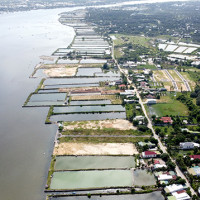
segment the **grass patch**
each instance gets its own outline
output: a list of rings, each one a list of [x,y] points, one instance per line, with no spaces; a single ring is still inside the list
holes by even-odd
[[[48,174],[47,181],[48,188],[50,188],[51,180],[51,176],[53,175],[55,163],[56,161],[56,156],[52,156],[52,158],[49,170]]]
[[[145,69],[143,68],[148,69],[157,69],[155,65],[151,65],[148,64],[144,65],[140,65],[135,68],[138,69]]]
[[[153,105],[151,105],[151,107],[153,110],[159,117],[164,116],[170,115],[175,116],[188,116],[189,111],[188,110],[187,106],[184,105],[184,104],[174,98],[173,94],[169,94],[165,96],[162,96],[158,103]]]
[[[34,93],[38,93],[38,92],[42,87],[44,83],[45,79],[44,77],[40,82],[37,88]]]
[[[53,112],[54,106],[50,106],[46,119],[45,124],[51,124],[50,118],[53,114]]]
[[[107,128],[94,130],[90,129],[76,128],[78,129],[71,130],[67,130],[62,132],[63,135],[89,135],[87,136],[96,135],[127,135],[134,136],[151,135],[151,132],[143,132],[136,130],[119,130],[112,128]]]
[[[135,143],[141,141],[143,141],[147,138],[143,137],[130,138],[120,137],[63,137],[58,140],[62,143],[68,142],[83,143]]]

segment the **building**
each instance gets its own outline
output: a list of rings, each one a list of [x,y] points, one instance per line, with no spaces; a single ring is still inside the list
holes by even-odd
[[[157,157],[157,153],[152,151],[145,151],[143,152],[142,153],[142,158],[153,158]]]
[[[166,193],[171,193],[183,190],[184,189],[183,185],[179,184],[175,184],[167,186],[164,188],[164,190]]]
[[[153,168],[155,169],[166,168],[168,167],[164,164],[155,164]],[[165,178],[164,180],[166,180]]]
[[[140,115],[135,117],[134,116],[133,120],[136,121],[144,120],[145,117]]]
[[[194,149],[195,147],[199,148],[199,144],[198,143],[190,142],[183,142],[181,143],[180,144],[180,149]]]
[[[166,124],[172,124],[173,123],[173,119],[172,121],[171,117],[161,117],[160,120],[161,121]]]
[[[172,175],[164,174],[160,175],[159,174],[158,179],[159,181],[163,181],[170,180],[174,179]]]
[[[150,105],[151,104],[156,104],[157,103],[156,99],[149,99],[145,102]]]
[[[195,166],[190,168],[189,167],[188,172],[194,176],[198,176],[199,178],[200,174],[200,167],[199,166]]]
[[[190,156],[191,160],[200,159],[200,155],[190,155],[189,158]]]

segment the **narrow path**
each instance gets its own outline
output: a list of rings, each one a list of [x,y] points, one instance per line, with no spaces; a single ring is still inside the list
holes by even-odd
[[[190,85],[189,84],[187,80],[175,69],[174,71],[176,72],[176,73],[181,79],[184,83],[187,89],[187,91],[191,91]]]
[[[61,137],[65,138],[66,137],[72,137],[76,138],[83,137],[98,138],[98,137],[101,138],[107,137],[108,138],[112,137],[115,138],[130,138],[145,137],[150,137],[150,135],[62,135]]]

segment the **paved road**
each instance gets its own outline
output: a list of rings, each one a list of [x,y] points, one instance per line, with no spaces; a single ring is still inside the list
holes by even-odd
[[[121,68],[117,61],[114,57],[114,45],[113,43],[112,57],[117,65],[121,73],[123,73],[127,78],[128,83],[132,85],[133,85],[134,89],[135,88],[134,90],[136,94],[138,99],[139,99],[139,103],[141,104],[141,107],[144,113],[144,114],[148,121],[148,123],[147,127],[152,130],[153,135],[158,141],[158,145],[159,143],[160,148],[163,152],[164,153],[168,153],[166,148],[162,143],[159,137],[155,134],[155,130],[154,129],[151,121],[148,115],[147,114],[146,110],[144,106],[144,104],[141,98],[137,89],[134,84],[132,84],[132,82],[124,72]],[[188,181],[185,176],[179,168],[176,163],[175,160],[170,157],[172,161],[176,166],[175,170],[178,176],[179,176],[186,181],[186,185],[190,188],[192,195],[196,195],[198,196],[191,186],[189,182]],[[168,71],[166,70],[169,75],[170,76],[171,76],[171,79],[173,79],[175,83],[174,84],[175,90],[178,90],[178,88],[175,81]]]
[[[184,83],[187,89],[187,91],[191,91],[191,89],[189,84],[187,80],[175,69],[175,71],[177,74],[181,79]]]
[[[167,75],[171,80],[172,83],[175,91],[178,91],[178,87],[176,81],[174,79],[168,71],[169,70],[164,69],[166,70],[164,70]]]

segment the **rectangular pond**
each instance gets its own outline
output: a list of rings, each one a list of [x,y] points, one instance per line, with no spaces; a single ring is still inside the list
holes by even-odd
[[[131,170],[94,170],[90,171],[74,171],[58,172],[54,172],[53,174],[53,178],[51,179],[51,183],[50,188],[53,189],[57,190],[62,189],[73,189],[94,188],[115,187],[121,187],[132,186],[133,184],[133,176]]]
[[[29,101],[32,102],[39,102],[44,101],[42,102],[49,101],[64,101],[66,97],[67,93],[49,93],[45,94],[39,93],[41,94],[33,94],[30,99]]]
[[[51,78],[47,79],[44,83],[44,85],[49,85],[66,84],[77,84],[92,83],[96,83],[108,81],[112,81],[119,80],[119,77],[97,77],[85,78],[76,77],[72,78]]]
[[[42,101],[38,102],[29,102],[25,105],[28,106],[32,107],[36,107],[39,106],[37,107],[46,106],[53,106],[51,105],[55,106],[54,105],[56,106],[65,105],[64,102],[65,101],[54,101],[56,102],[52,101]]]
[[[101,73],[102,71],[102,69],[100,68],[78,68],[78,70],[76,76],[94,76],[96,72],[97,73]]]
[[[70,105],[91,105],[106,104],[112,104],[110,100],[87,100],[85,101],[70,101]]]
[[[90,169],[102,169],[117,168],[115,169],[124,168],[134,168],[135,166],[135,157],[131,156],[58,156],[56,157],[55,170],[71,170]]]
[[[87,83],[89,84],[86,83],[84,84],[63,84],[51,85],[47,85],[43,88],[48,89],[53,89],[56,88],[54,89],[65,88],[72,88],[87,87],[98,87],[99,85],[99,83]]]
[[[69,113],[86,112],[115,112],[113,111],[118,112],[125,112],[125,108],[121,105],[92,105],[90,106],[72,106],[58,107],[54,107],[54,108],[53,112],[56,113]]]
[[[156,181],[154,175],[146,170],[135,170],[133,174],[134,178],[134,185],[140,186],[144,186],[142,185],[147,186],[156,185]]]
[[[90,199],[93,200],[148,200],[164,200],[164,198],[160,191],[158,191],[154,192],[145,194],[139,194],[129,195],[131,194],[125,195],[102,195],[101,197],[96,195],[92,195]],[[53,197],[49,199],[51,200],[88,200],[88,197],[86,196],[75,196],[73,197]]]
[[[55,115],[51,116],[50,120],[54,122],[57,121],[83,121],[94,120],[98,120],[115,119],[125,119],[126,117],[126,113],[124,112],[116,112],[114,113],[98,113],[90,114],[92,113],[84,114],[71,114]]]
[[[41,94],[46,93],[59,93],[59,90],[57,89],[41,89],[37,92],[39,93],[43,93]]]

